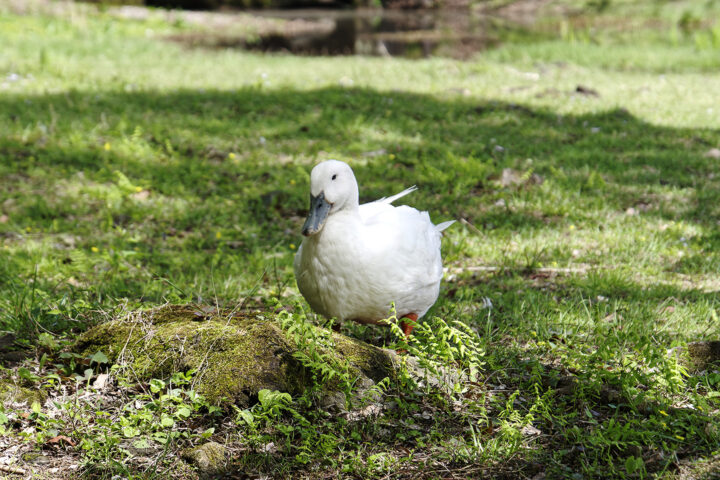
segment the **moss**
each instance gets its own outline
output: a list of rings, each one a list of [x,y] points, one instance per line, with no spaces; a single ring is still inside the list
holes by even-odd
[[[375,382],[378,382],[388,376],[389,372],[393,372],[395,352],[379,348],[360,341],[356,339],[350,338],[338,333],[333,333],[333,339],[335,343],[337,351],[364,374]]]
[[[720,341],[701,341],[689,343],[687,346],[688,365],[691,371],[699,371],[707,369],[720,364]]]
[[[180,456],[184,459],[197,467],[201,477],[216,476],[225,469],[226,459],[228,453],[226,447],[216,442],[209,442],[202,445],[184,450]]]
[[[22,387],[9,380],[4,379],[0,379],[0,402],[5,403],[15,402],[16,403],[25,403],[29,405],[35,402],[42,404],[47,400],[47,393],[41,390]]]
[[[113,363],[130,366],[140,382],[154,378],[165,378],[174,372],[197,369],[193,388],[214,403],[232,402],[241,405],[250,405],[260,389],[278,390],[295,395],[301,393],[309,383],[312,376],[293,356],[295,349],[276,323],[260,315],[239,314],[196,305],[169,305],[142,312],[136,312],[123,319],[109,322],[90,330],[80,337],[73,347],[74,351],[84,356],[103,351]],[[388,352],[335,333],[336,350],[340,357],[347,358],[356,374],[377,381],[387,376],[392,367]],[[373,383],[366,379],[363,383]]]

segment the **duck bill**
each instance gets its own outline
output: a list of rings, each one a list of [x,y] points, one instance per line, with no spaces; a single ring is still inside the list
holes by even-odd
[[[317,196],[310,195],[310,207],[308,215],[302,229],[302,234],[305,236],[310,236],[318,233],[322,228],[330,212],[332,205],[328,202],[325,199],[324,193],[322,192]]]

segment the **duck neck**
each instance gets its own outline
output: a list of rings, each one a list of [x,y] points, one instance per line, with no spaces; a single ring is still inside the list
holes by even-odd
[[[342,203],[336,205],[335,211],[338,213],[342,212],[347,213],[356,213],[359,209],[359,194],[357,185],[356,183],[352,186],[352,190],[343,198]]]

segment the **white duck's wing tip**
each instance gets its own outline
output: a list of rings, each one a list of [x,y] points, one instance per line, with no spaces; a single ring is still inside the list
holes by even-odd
[[[449,221],[443,222],[439,224],[435,225],[436,229],[441,232],[448,228],[449,227],[454,223],[456,222],[455,220],[451,220]]]
[[[376,202],[389,204],[400,198],[409,194],[419,189],[415,184],[399,193],[389,197],[384,197],[375,201]]]

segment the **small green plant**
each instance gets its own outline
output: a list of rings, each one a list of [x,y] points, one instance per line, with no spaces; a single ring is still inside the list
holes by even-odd
[[[297,350],[293,355],[305,368],[309,369],[313,376],[313,383],[319,387],[326,388],[330,385],[334,385],[349,398],[356,380],[352,373],[348,360],[341,361],[334,353],[335,347],[332,332],[328,329],[319,328],[309,321],[301,307],[297,305],[294,313],[281,309],[276,317],[286,335],[295,343]]]
[[[285,392],[273,391],[267,389],[263,389],[258,392],[258,401],[251,409],[241,409],[233,405],[233,407],[236,412],[236,423],[243,423],[249,427],[251,431],[256,432],[259,427],[271,425],[275,423],[284,414],[289,414],[302,427],[310,427],[310,422],[293,407],[293,403],[291,395]],[[293,430],[285,430],[286,434]]]
[[[263,389],[258,392],[258,401],[252,408],[244,409],[233,406],[236,413],[235,422],[247,429],[245,434],[247,441],[253,448],[261,450],[270,444],[279,441],[284,451],[293,454],[295,461],[301,464],[306,464],[313,460],[330,454],[336,447],[339,440],[334,434],[326,432],[317,427],[323,422],[322,417],[317,411],[311,410],[300,413],[300,407],[311,405],[307,398],[295,403],[288,393]]]
[[[392,308],[391,315],[385,321],[390,327],[395,343],[390,347],[400,350],[405,350],[410,355],[418,359],[420,365],[428,374],[443,376],[448,368],[458,368],[461,375],[457,377],[458,381],[447,386],[452,393],[460,393],[463,375],[467,381],[475,382],[484,365],[485,349],[480,338],[475,331],[462,322],[458,321],[447,322],[439,317],[433,317],[425,319],[416,326],[410,339],[406,338],[400,326],[400,322]]]
[[[76,442],[86,468],[91,469],[95,465],[110,462],[121,464],[132,456],[128,448],[157,451],[210,438],[214,434],[213,419],[220,415],[222,409],[208,403],[203,396],[188,388],[194,375],[191,371],[174,373],[168,380],[152,379],[148,385],[149,393],[135,395],[133,401],[122,405],[116,405],[109,409],[101,407],[102,399],[98,397],[99,403],[71,399],[64,402],[53,402],[51,415],[39,402],[32,403],[30,414],[14,411],[0,411],[0,428],[4,435],[8,431],[7,425],[11,420],[27,426],[19,433],[26,441],[41,446],[49,442]],[[46,382],[57,387],[62,380],[58,375],[36,376],[31,379],[37,383]],[[78,376],[77,389],[89,389],[89,381]],[[197,426],[198,420],[205,425],[210,421],[211,426],[203,428]]]

